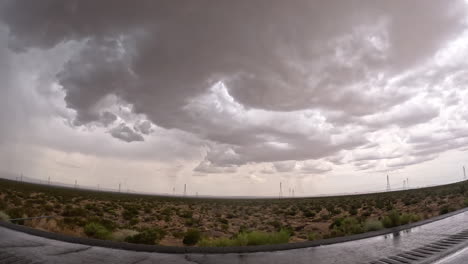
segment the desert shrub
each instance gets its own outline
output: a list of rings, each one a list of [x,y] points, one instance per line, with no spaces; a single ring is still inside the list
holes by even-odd
[[[173,213],[173,209],[171,207],[167,207],[163,209],[161,213],[162,215],[167,216],[171,216]]]
[[[109,238],[115,241],[121,242],[125,241],[126,238],[138,234],[138,232],[134,230],[128,229],[122,229],[115,231],[114,231]]]
[[[84,217],[88,215],[87,210],[86,210],[82,208],[75,208],[69,205],[67,205],[64,210],[63,214],[61,215],[68,217]]]
[[[226,218],[230,219],[235,218],[235,215],[231,213],[228,213],[226,216]]]
[[[351,208],[349,211],[349,214],[352,216],[357,215],[358,211],[357,208],[353,208],[355,207]]]
[[[370,212],[371,209],[365,211],[363,211],[361,215],[361,216],[366,218],[367,217],[371,216],[371,210]]]
[[[218,218],[218,221],[223,224],[228,224],[229,222],[227,219],[223,218]]]
[[[295,216],[297,213],[298,212],[296,208],[291,208],[291,209],[285,212],[285,214],[291,216]]]
[[[392,210],[389,214],[382,219],[382,223],[385,228],[389,228],[399,226],[400,224],[400,215],[398,211],[394,210]]]
[[[64,218],[63,222],[68,225],[72,226],[74,225],[78,226],[82,226],[84,227],[87,223],[86,221],[79,217],[68,217]]]
[[[131,243],[142,244],[146,244],[150,245],[157,244],[166,234],[166,232],[160,229],[156,228],[151,228],[149,229],[145,229],[143,230],[139,233],[135,235],[127,237],[125,240],[126,242]]]
[[[7,223],[10,219],[9,215],[2,211],[0,211],[0,221],[7,221]]]
[[[337,229],[342,233],[346,235],[363,233],[364,231],[363,227],[362,226],[356,218],[352,217],[347,217],[340,221],[340,225],[335,226],[334,229]]]
[[[53,206],[49,204],[45,204],[47,205],[44,205],[43,210],[44,208],[44,211],[48,212],[52,212],[54,208],[53,207]]]
[[[0,200],[0,210],[5,210],[7,207],[6,201],[5,203],[3,200]]]
[[[328,214],[322,214],[321,216],[321,220],[326,221],[328,221],[330,219],[330,215]]]
[[[417,215],[412,213],[405,213],[400,216],[400,224],[402,225],[414,222],[416,222],[421,220],[420,216]]]
[[[341,213],[341,210],[339,208],[335,208],[331,211],[329,212],[333,215],[337,215]]]
[[[24,209],[22,208],[11,208],[6,211],[6,212],[10,217],[11,219],[18,218],[23,218],[26,214]]]
[[[364,226],[364,230],[367,232],[371,231],[375,231],[379,230],[383,228],[383,224],[379,221],[375,220],[369,220],[365,222]]]
[[[334,219],[332,223],[329,225],[329,229],[333,229],[333,228],[341,226],[342,222],[345,219],[343,218],[337,218],[335,219]]]
[[[192,218],[193,214],[193,212],[189,211],[183,211],[178,214],[178,215],[183,218]]]
[[[310,232],[309,234],[308,232],[307,239],[310,241],[317,240],[321,239],[321,235],[316,232]]]
[[[380,199],[376,201],[375,206],[379,209],[383,209],[385,206],[384,202],[382,201],[384,200],[380,200]]]
[[[85,225],[84,230],[85,234],[90,237],[100,239],[109,239],[111,235],[110,231],[100,224],[98,223],[92,222],[90,223]]]
[[[275,230],[280,230],[282,225],[278,220],[273,220],[275,221],[271,221],[266,224],[273,226],[271,227],[274,227]]]
[[[184,237],[185,233],[180,231],[172,231],[172,236],[176,238],[181,239]]]
[[[283,229],[278,232],[263,232],[259,231],[247,232],[238,233],[235,237],[231,238],[202,239],[199,243],[200,246],[216,247],[237,246],[265,245],[287,243],[291,235],[288,231]]]
[[[137,209],[135,208],[128,208],[123,211],[122,216],[124,219],[129,221],[137,217],[139,213]]]
[[[185,234],[183,240],[183,244],[189,246],[197,244],[201,237],[201,234],[199,230],[197,229],[189,229]]]
[[[448,205],[444,205],[446,206],[441,207],[439,211],[439,215],[441,215],[446,214],[455,210],[454,208],[448,206]]]
[[[192,218],[188,218],[190,219],[186,219],[185,222],[185,226],[193,226],[195,223],[196,221]]]
[[[152,209],[150,207],[146,207],[145,206],[144,211],[146,214],[151,214],[152,213]]]
[[[137,218],[133,218],[129,221],[129,225],[132,226],[134,226],[138,224],[139,223],[139,219]]]
[[[316,213],[314,211],[310,210],[306,210],[304,211],[303,212],[303,213],[305,217],[312,218],[316,216]]]

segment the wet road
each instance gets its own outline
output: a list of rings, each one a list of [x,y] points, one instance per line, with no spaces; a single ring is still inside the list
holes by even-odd
[[[454,254],[435,263],[436,264],[464,264],[468,263],[468,248],[465,248],[465,249],[458,252]]]
[[[170,254],[137,252],[74,244],[38,237],[5,228],[0,226],[0,264],[3,258],[33,263],[162,263],[181,263],[216,264],[220,263],[235,264],[246,264],[303,263],[326,264],[333,263],[337,264],[366,263],[386,256],[395,255],[433,242],[468,228],[468,212],[464,212],[454,216],[394,234],[381,236],[319,247],[270,252],[235,254]],[[460,262],[446,262],[451,264]]]

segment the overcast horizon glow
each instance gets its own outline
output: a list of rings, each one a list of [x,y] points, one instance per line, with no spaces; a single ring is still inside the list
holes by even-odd
[[[385,190],[387,172],[394,188],[400,188],[408,177],[410,186],[424,186],[461,180],[468,150],[468,6],[466,1],[310,1],[306,0],[206,1],[108,1],[46,0],[42,1],[0,0],[0,123],[0,169],[2,173],[24,174],[31,178],[52,180],[72,184],[76,179],[83,185],[115,188],[121,182],[124,189],[157,193],[180,193],[186,183],[190,194],[229,196],[275,196],[282,181],[284,196],[293,188],[297,196]]]

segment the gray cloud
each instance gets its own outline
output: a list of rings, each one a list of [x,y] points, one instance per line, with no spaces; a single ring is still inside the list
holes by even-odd
[[[388,167],[393,168],[398,167],[398,168],[402,167],[416,164],[432,160],[436,158],[438,156],[436,155],[429,155],[425,156],[409,156],[399,159],[392,161],[391,161],[387,163]]]
[[[153,133],[152,126],[152,125],[150,121],[146,120],[142,121],[140,121],[135,124],[134,129],[137,131],[141,132],[142,134],[149,135],[152,131]]]
[[[108,126],[115,122],[117,120],[117,116],[111,112],[105,111],[105,112],[101,114],[100,118],[100,122],[106,126]]]
[[[305,163],[304,161],[300,169],[300,170],[302,173],[311,174],[321,174],[326,173],[332,171],[332,169],[331,165],[325,162],[315,161],[306,161]]]
[[[194,168],[194,172],[204,173],[211,174],[220,174],[233,173],[237,172],[237,171],[236,167],[221,167],[215,166],[209,162],[207,161],[202,161],[199,165]]]
[[[120,139],[126,142],[143,141],[144,141],[144,139],[142,135],[136,132],[125,124],[123,123],[118,126],[113,128],[109,131],[112,136],[118,139]]]
[[[296,1],[292,3],[281,1],[149,1],[130,3],[126,1],[72,1],[49,0],[38,2],[14,0],[0,3],[0,19],[9,29],[8,47],[19,54],[36,48],[47,50],[60,45],[81,45],[54,78],[63,91],[66,106],[76,112],[73,124],[79,126],[99,123],[107,127],[112,136],[126,142],[143,141],[156,127],[186,132],[207,146],[207,155],[195,171],[209,173],[250,163],[288,161],[301,161],[329,157],[337,163],[343,163],[343,157],[331,156],[371,144],[371,134],[381,132],[392,125],[404,129],[433,120],[440,115],[440,108],[412,102],[419,92],[430,92],[430,88],[417,85],[429,80],[441,80],[443,73],[396,82],[391,80],[426,62],[451,39],[462,31],[466,10],[463,1],[414,1],[377,2],[373,1]],[[462,144],[450,144],[445,141],[433,149],[423,144],[413,144],[410,138],[410,151],[414,156],[446,150]],[[122,113],[112,112],[104,102],[110,97],[117,97],[115,104],[130,105],[132,115],[145,117],[127,122]],[[369,162],[400,157],[385,154],[355,158],[357,168],[370,167]],[[326,168],[311,165],[303,168],[312,172],[328,172]],[[458,95],[446,96],[446,103],[455,103]],[[120,117],[127,123],[111,127]],[[277,171],[289,169],[274,165]]]
[[[284,161],[282,162],[274,162],[273,165],[276,171],[279,172],[291,172],[295,170],[296,168],[296,161]]]

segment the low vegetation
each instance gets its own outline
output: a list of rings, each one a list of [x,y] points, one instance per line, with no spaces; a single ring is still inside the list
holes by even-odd
[[[268,199],[218,199],[170,197],[89,191],[17,182],[0,179],[0,220],[48,215],[57,217],[49,219],[38,219],[13,222],[44,230],[78,236],[153,245],[186,246],[240,246],[272,244],[305,241],[344,236],[390,228],[418,221],[447,213],[468,206],[468,183],[464,182],[434,187],[395,192],[328,197]]]
[[[285,230],[281,230],[278,232],[263,232],[259,231],[245,232],[241,232],[233,237],[231,238],[211,238],[201,240],[199,244],[200,246],[215,247],[238,246],[268,245],[273,244],[288,243],[290,236],[289,231]]]

